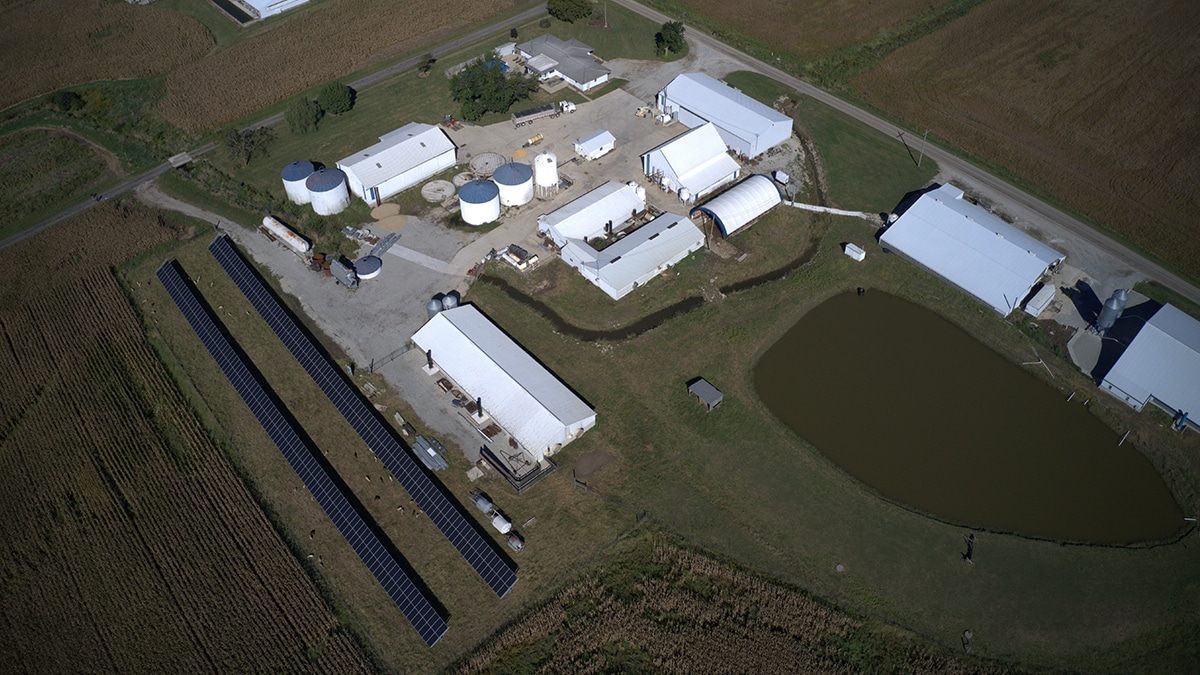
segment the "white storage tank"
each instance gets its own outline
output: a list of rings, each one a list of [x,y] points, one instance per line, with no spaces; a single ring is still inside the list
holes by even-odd
[[[350,205],[350,196],[345,174],[341,170],[334,168],[326,168],[314,172],[307,178],[305,183],[315,212],[320,215],[333,215],[339,213]]]
[[[507,534],[512,528],[511,521],[497,511],[491,519],[492,525],[502,534]]]
[[[306,180],[315,170],[314,163],[307,161],[295,161],[282,168],[281,177],[288,199],[297,204],[309,204],[311,199],[306,185]]]
[[[534,186],[536,195],[543,198],[550,197],[557,193],[559,182],[559,178],[557,166],[557,156],[547,151],[536,156],[534,162]]]
[[[379,257],[372,255],[368,255],[361,258],[354,263],[354,270],[357,276],[361,280],[369,280],[378,277],[381,272],[382,265],[382,261]]]
[[[532,201],[534,193],[533,169],[527,164],[512,162],[498,167],[494,172],[492,178],[499,188],[500,202],[502,206],[520,206]]]
[[[262,222],[263,227],[278,239],[286,245],[299,253],[304,254],[311,250],[311,244],[305,239],[296,233],[274,217],[266,216]]]
[[[463,220],[468,224],[478,226],[498,219],[500,212],[499,186],[491,180],[477,179],[462,186],[459,191],[460,210]]]

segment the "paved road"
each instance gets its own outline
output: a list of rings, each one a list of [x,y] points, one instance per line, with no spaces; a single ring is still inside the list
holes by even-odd
[[[1102,252],[1132,267],[1137,274],[1159,282],[1194,302],[1200,303],[1200,288],[1082,222],[993,175],[938,147],[930,145],[925,148],[925,155],[935,160],[944,171],[962,176],[993,196],[1002,204],[1019,208],[1034,222],[1060,228],[1071,235],[1087,242]],[[862,110],[777,68],[753,58],[699,31],[689,31],[685,34],[689,42],[702,42],[707,46],[744,62],[748,69],[771,77],[893,138],[904,132],[910,140],[914,137],[913,133]],[[612,0],[658,24],[677,19],[660,13],[631,0]]]
[[[506,18],[434,47],[430,51],[436,58],[482,39],[508,26],[517,25],[527,22],[545,13],[545,4],[541,3],[512,17]],[[90,199],[75,205],[20,232],[0,240],[1,251],[62,221],[75,216],[94,206],[96,202]],[[420,57],[412,57],[369,74],[348,84],[356,90],[361,90],[392,76],[416,67],[421,61]],[[121,195],[157,178],[172,168],[169,162],[164,163],[144,173],[129,179],[102,194],[106,198]],[[251,129],[274,125],[284,120],[283,112],[256,121],[246,128]],[[193,159],[216,148],[216,144],[211,142],[188,153]]]

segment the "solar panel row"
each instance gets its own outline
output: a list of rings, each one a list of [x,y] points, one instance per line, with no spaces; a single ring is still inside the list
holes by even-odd
[[[177,262],[173,260],[163,264],[157,272],[157,276],[209,352],[322,508],[429,647],[435,645],[447,631],[448,626],[423,589],[419,587],[356,510],[352,503],[313,455],[301,432],[262,383],[253,368],[221,328],[218,322],[188,282]]]
[[[515,569],[498,551],[494,545],[440,489],[421,467],[409,448],[400,442],[392,430],[341,373],[297,323],[227,237],[222,235],[211,243],[210,251],[275,333],[386,467],[404,487],[416,503],[499,597],[505,596],[517,580]]]

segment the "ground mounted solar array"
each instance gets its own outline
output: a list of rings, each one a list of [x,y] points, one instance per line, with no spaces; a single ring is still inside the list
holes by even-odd
[[[417,585],[406,570],[364,520],[324,467],[317,461],[302,434],[261,381],[253,367],[221,328],[218,322],[190,284],[176,260],[164,262],[157,272],[157,276],[204,345],[318,503],[429,647],[436,644],[449,627],[423,589]]]
[[[227,235],[221,235],[209,245],[209,250],[275,333],[375,454],[406,490],[416,503],[499,597],[505,596],[517,580],[515,569],[499,552],[491,541],[476,528],[455,502],[448,498],[391,429],[299,325],[244,257],[236,249]]]

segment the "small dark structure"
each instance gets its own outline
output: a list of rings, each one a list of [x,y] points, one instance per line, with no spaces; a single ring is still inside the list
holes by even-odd
[[[712,385],[702,378],[697,378],[689,383],[688,388],[689,393],[694,395],[707,406],[707,410],[710,411],[723,401],[723,394]]]

